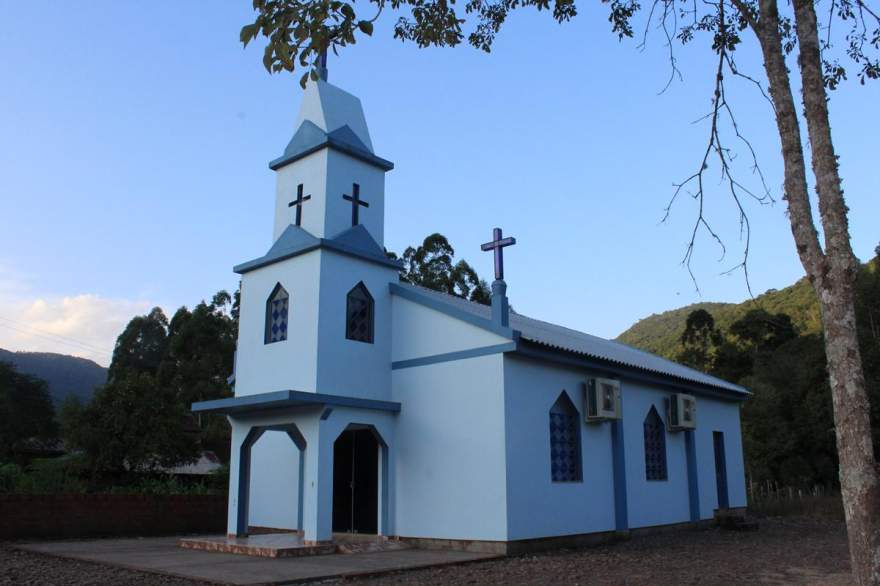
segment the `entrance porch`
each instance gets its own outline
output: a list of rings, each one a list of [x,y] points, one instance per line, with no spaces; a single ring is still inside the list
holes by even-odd
[[[195,413],[225,413],[232,427],[229,498],[226,540],[202,540],[197,548],[219,551],[274,549],[286,555],[325,553],[332,544],[334,532],[383,536],[393,535],[392,519],[394,463],[393,419],[400,410],[399,403],[293,391],[282,391],[199,403],[192,406]],[[274,436],[274,440],[263,445],[268,436]],[[197,544],[181,543],[186,548]]]

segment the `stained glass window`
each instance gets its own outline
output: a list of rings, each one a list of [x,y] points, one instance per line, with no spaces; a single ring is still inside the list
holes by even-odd
[[[289,305],[289,296],[286,290],[278,283],[267,300],[266,309],[266,317],[265,340],[266,344],[287,340]]]
[[[551,408],[549,415],[551,478],[553,482],[576,482],[582,480],[580,448],[580,422],[578,412],[564,391]]]
[[[361,281],[347,294],[346,327],[346,339],[369,343],[373,343],[374,331],[374,302],[365,285]]]
[[[665,439],[666,432],[664,423],[653,405],[644,421],[644,440],[646,475],[646,480],[667,480],[667,465]]]

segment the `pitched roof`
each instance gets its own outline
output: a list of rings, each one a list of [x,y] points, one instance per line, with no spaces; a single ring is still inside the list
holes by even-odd
[[[519,334],[520,339],[554,350],[559,350],[582,355],[610,363],[741,394],[748,395],[748,390],[743,387],[685,366],[651,353],[637,349],[619,342],[602,338],[512,312],[510,316],[510,328]],[[410,284],[400,283],[399,287],[430,301],[430,305],[436,308],[440,304],[491,322],[491,307]]]
[[[384,250],[372,237],[363,225],[357,225],[346,230],[331,238],[319,238],[302,228],[291,224],[284,231],[265,255],[234,267],[234,272],[241,274],[320,248],[326,248],[391,268],[400,269],[400,263],[388,258]]]
[[[276,170],[324,148],[330,148],[387,171],[393,168],[393,163],[377,156],[374,152],[362,105],[357,97],[323,80],[308,82],[304,92],[297,123],[295,134],[287,146],[282,156],[270,162],[270,168]]]
[[[304,120],[287,146],[282,156],[268,163],[271,170],[276,170],[295,161],[303,158],[323,148],[331,148],[378,167],[386,171],[393,169],[393,163],[375,155],[361,140],[349,126],[345,125],[327,133],[309,120]]]

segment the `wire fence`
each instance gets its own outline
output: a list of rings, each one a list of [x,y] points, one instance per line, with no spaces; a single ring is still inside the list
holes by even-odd
[[[817,484],[811,487],[797,487],[781,485],[773,481],[759,482],[749,482],[748,489],[749,511],[755,514],[767,516],[800,516],[831,519],[843,519],[843,510],[840,494],[838,490]]]

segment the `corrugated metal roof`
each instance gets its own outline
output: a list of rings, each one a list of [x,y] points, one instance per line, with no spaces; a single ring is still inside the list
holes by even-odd
[[[651,353],[637,349],[619,342],[602,338],[512,312],[510,312],[510,327],[519,332],[522,339],[551,348],[583,355],[621,365],[743,394],[748,394],[747,389],[732,383],[685,366]],[[491,320],[491,307],[410,284],[400,283],[400,286],[487,320]]]

